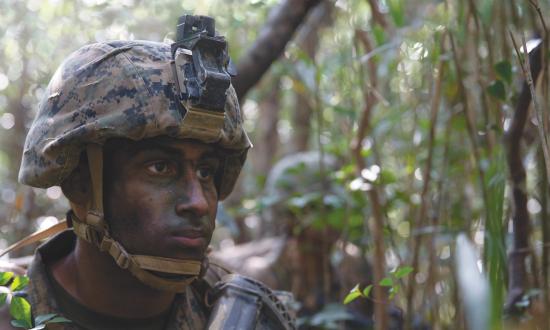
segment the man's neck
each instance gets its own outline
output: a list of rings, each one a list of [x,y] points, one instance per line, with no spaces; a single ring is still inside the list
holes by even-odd
[[[93,311],[107,315],[124,318],[142,318],[158,315],[169,309],[176,294],[154,289],[142,283],[128,271],[118,267],[112,258],[87,242],[78,239],[74,249],[71,253],[49,265],[54,278],[74,298]]]

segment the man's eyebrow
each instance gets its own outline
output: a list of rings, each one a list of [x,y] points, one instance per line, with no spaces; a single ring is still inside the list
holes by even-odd
[[[219,160],[223,157],[222,156],[220,153],[216,153],[214,150],[210,150],[205,152],[201,155],[202,160],[203,159],[214,159]]]

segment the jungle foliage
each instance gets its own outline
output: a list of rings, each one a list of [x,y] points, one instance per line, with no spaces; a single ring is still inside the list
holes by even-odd
[[[347,287],[341,301],[351,290],[353,298],[375,300],[377,327],[383,329],[387,301],[403,309],[406,324],[425,323],[436,329],[494,329],[538,326],[548,329],[550,248],[549,202],[550,148],[548,144],[548,47],[546,18],[550,12],[549,2],[533,0],[326,0],[312,8],[285,49],[263,77],[240,101],[254,145],[236,191],[224,205],[225,215],[217,246],[252,240],[258,235],[255,220],[271,202],[262,192],[269,168],[284,155],[303,150],[321,150],[321,154],[335,156],[343,166],[324,175],[347,192],[345,204],[322,195],[296,196],[289,202],[298,215],[304,204],[312,205],[316,226],[337,228],[341,241],[348,243],[374,266],[372,287]],[[218,28],[228,37],[232,59],[238,63],[255,42],[278,0],[227,1],[57,0],[1,0],[0,11],[0,243],[5,247],[27,234],[62,219],[68,206],[58,186],[43,190],[18,185],[17,178],[24,138],[49,78],[65,56],[82,45],[97,40],[118,39],[172,40],[175,21],[184,13],[214,15]]]

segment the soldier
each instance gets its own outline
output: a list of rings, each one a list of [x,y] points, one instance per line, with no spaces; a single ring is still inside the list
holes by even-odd
[[[337,161],[332,155],[325,155],[321,161],[319,152],[312,151],[286,155],[274,165],[267,178],[264,194],[267,206],[262,210],[261,239],[214,252],[212,258],[244,274],[258,279],[274,288],[292,291],[296,298],[300,302],[299,317],[313,316],[330,303],[339,303],[343,300],[341,285],[352,287],[359,282],[350,285],[345,277],[357,274],[363,280],[370,275],[370,267],[367,273],[362,273],[356,268],[344,274],[337,271],[352,261],[354,265],[363,265],[364,261],[359,257],[353,257],[341,250],[342,259],[337,268],[331,265],[330,256],[337,246],[341,230],[328,223],[327,219],[331,213],[344,209],[349,199],[344,189],[329,176],[340,167]],[[322,162],[324,172],[319,167]],[[342,221],[339,215],[336,221]],[[225,254],[231,256],[224,259]]]
[[[292,291],[300,305],[298,315],[304,328],[314,328],[315,315],[331,304],[341,304],[345,296],[353,286],[359,283],[363,288],[372,282],[372,268],[355,245],[343,242],[340,238],[344,219],[353,207],[349,201],[353,199],[331,174],[337,171],[340,167],[336,158],[330,155],[321,156],[317,150],[286,155],[274,165],[267,178],[264,194],[267,204],[262,213],[262,238],[251,242],[214,252],[212,258],[244,274],[258,279],[275,289]],[[341,327],[347,329],[366,329],[373,328],[373,305],[370,299],[358,299],[345,306],[345,313],[340,313]],[[391,307],[391,329],[400,329],[400,311]]]
[[[236,95],[230,80],[231,69],[225,39],[216,34],[213,18],[201,16],[182,16],[178,22],[177,39],[172,45],[146,41],[117,41],[87,45],[70,55],[55,73],[40,104],[38,113],[27,136],[19,178],[22,183],[41,188],[60,185],[71,206],[66,222],[56,228],[69,227],[38,248],[28,272],[30,282],[27,293],[34,315],[55,313],[70,319],[71,323],[55,325],[64,329],[154,329],[293,328],[292,320],[273,292],[258,282],[233,274],[227,274],[221,267],[210,264],[205,256],[214,228],[217,203],[231,192],[251,144],[245,131]],[[9,328],[8,316],[3,316],[0,328]]]

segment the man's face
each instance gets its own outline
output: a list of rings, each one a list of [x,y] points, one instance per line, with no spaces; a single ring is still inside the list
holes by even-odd
[[[202,259],[213,234],[218,200],[214,177],[220,165],[220,160],[212,146],[192,140],[182,140],[166,137],[159,137],[138,141],[119,139],[111,140],[105,145],[104,186],[105,217],[110,226],[111,235],[123,245],[130,253],[182,259]]]

